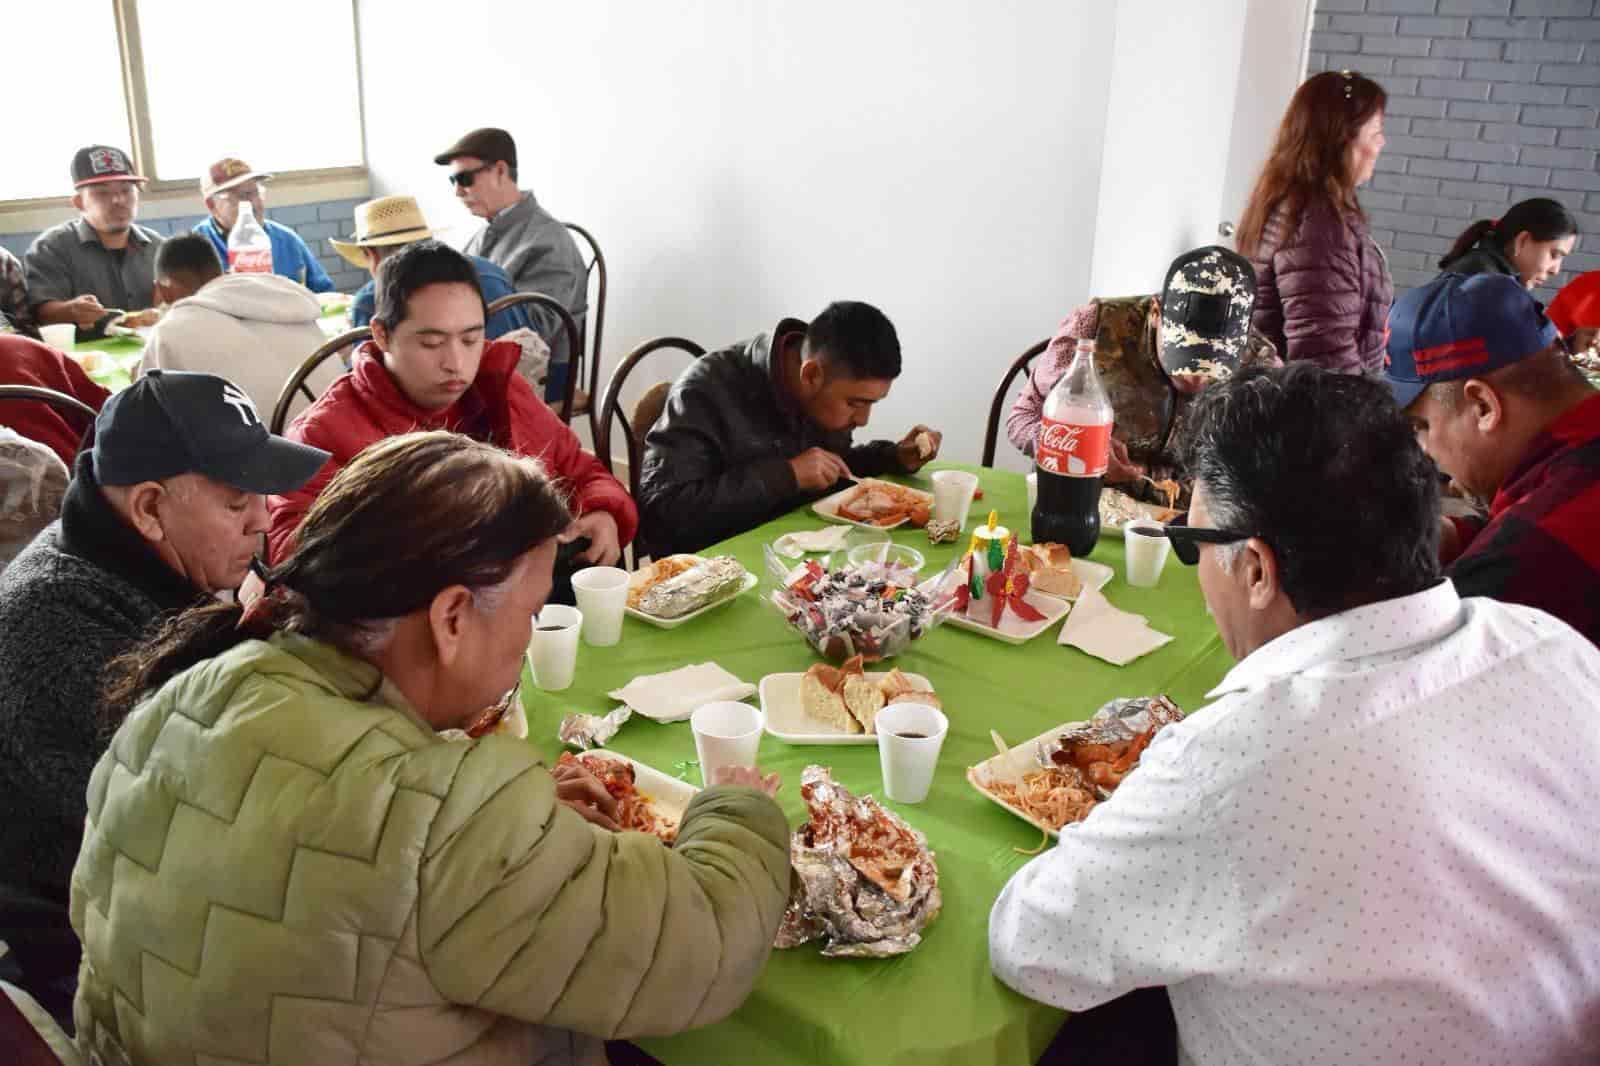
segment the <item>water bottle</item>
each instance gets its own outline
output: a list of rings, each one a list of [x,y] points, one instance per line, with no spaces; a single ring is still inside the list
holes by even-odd
[[[1046,398],[1036,439],[1035,458],[1038,480],[1037,498],[1031,521],[1034,543],[1063,543],[1075,557],[1088,556],[1098,541],[1100,528],[1099,498],[1109,456],[1113,411],[1095,368],[1095,341],[1088,339],[1077,341],[1073,362]]]
[[[254,217],[253,207],[249,202],[240,201],[238,219],[228,237],[228,267],[232,273],[273,273],[274,268],[270,238],[265,229]]]

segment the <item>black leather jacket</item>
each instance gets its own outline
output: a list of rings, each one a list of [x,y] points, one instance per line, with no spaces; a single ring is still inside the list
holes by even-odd
[[[774,338],[806,330],[805,322],[785,318],[773,331],[699,358],[674,384],[661,418],[647,436],[640,477],[641,536],[653,555],[694,551],[747,530],[821,495],[801,492],[787,460],[815,446],[843,455],[857,477],[903,472],[893,441],[877,441],[852,447],[850,430],[828,433],[809,420],[786,392],[773,364]]]

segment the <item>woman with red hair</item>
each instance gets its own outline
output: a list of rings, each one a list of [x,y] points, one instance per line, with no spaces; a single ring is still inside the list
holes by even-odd
[[[1253,327],[1274,343],[1285,361],[1308,360],[1334,371],[1375,375],[1381,371],[1385,344],[1385,325],[1394,290],[1385,257],[1372,238],[1355,189],[1370,180],[1384,144],[1383,127],[1386,93],[1377,83],[1355,72],[1340,71],[1318,74],[1299,86],[1282,121],[1272,150],[1255,185],[1237,233],[1237,249],[1251,260],[1258,277]]]

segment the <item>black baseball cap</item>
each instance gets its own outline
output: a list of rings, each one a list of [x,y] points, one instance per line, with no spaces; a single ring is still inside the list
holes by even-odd
[[[126,153],[115,147],[103,145],[92,145],[76,151],[71,166],[71,175],[74,188],[111,182],[129,182],[144,183],[148,180],[137,173]]]
[[[513,168],[517,166],[517,157],[514,139],[506,130],[498,128],[478,128],[464,135],[451,147],[434,157],[434,162],[439,165],[447,165],[457,157],[474,157],[489,163],[503,161]]]
[[[1256,275],[1249,261],[1232,250],[1217,246],[1207,246],[1182,254],[1169,265],[1161,295],[1160,362],[1168,374],[1194,374],[1212,378],[1226,377],[1238,368],[1248,340],[1256,293]]]
[[[94,473],[101,485],[122,486],[195,472],[245,492],[260,494],[284,494],[300,488],[321,469],[331,453],[270,434],[246,393],[226,379],[208,373],[149,370],[137,382],[107,399],[95,422],[93,452]]]

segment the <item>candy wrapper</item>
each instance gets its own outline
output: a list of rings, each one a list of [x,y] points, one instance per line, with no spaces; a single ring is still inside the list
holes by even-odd
[[[767,547],[768,569],[777,586],[768,600],[822,657],[839,663],[859,654],[869,663],[893,657],[948,617],[953,601],[953,588],[946,579],[951,570],[928,583],[933,593],[918,588],[915,571],[893,563],[872,562],[853,564],[837,553],[820,562],[813,559],[795,568]]]
[[[808,807],[809,821],[794,832],[791,843],[791,862],[796,875],[794,889],[774,945],[783,950],[820,938],[824,943],[822,954],[829,957],[886,957],[906,953],[920,944],[922,929],[938,915],[942,905],[935,859],[924,836],[869,797],[857,797],[834,782],[828,769],[813,765],[802,771],[801,794]]]
[[[558,728],[558,738],[562,744],[580,751],[602,746],[614,736],[631,716],[632,710],[627,706],[622,706],[607,714],[599,716],[581,713],[568,714],[561,722]]]
[[[926,527],[926,533],[931,544],[951,543],[957,540],[960,532],[960,524],[956,519],[939,520],[935,519],[929,521]]]

